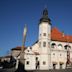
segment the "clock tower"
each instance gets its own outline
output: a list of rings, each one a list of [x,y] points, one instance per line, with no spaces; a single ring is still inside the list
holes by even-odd
[[[39,26],[39,39],[40,53],[40,70],[46,70],[50,69],[51,59],[51,55],[50,57],[51,53],[50,55],[50,49],[51,35],[51,21],[48,16],[48,11],[46,7],[43,11],[43,14],[41,18],[40,17]]]

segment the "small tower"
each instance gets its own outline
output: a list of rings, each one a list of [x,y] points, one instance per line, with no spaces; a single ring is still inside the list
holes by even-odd
[[[39,25],[39,39],[40,53],[40,70],[46,70],[50,69],[51,58],[50,54],[51,56],[50,52],[50,48],[51,34],[51,21],[48,17],[48,12],[46,7],[43,11],[43,14],[40,20]]]

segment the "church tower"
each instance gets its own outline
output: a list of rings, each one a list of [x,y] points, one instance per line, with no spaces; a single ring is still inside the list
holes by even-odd
[[[51,34],[51,21],[48,16],[48,12],[46,7],[43,11],[43,14],[41,18],[40,17],[39,28],[39,40],[40,54],[40,70],[46,70],[50,69],[51,62],[51,58],[50,54],[51,56],[50,52],[50,48]]]

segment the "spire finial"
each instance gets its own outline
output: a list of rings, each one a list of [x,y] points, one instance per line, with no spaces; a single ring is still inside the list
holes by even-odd
[[[47,23],[51,24],[51,21],[48,16],[48,11],[46,5],[45,8],[44,8],[42,17],[40,19],[40,23],[43,22],[49,22]]]
[[[48,11],[46,5],[43,11],[43,16],[44,16],[48,17]]]

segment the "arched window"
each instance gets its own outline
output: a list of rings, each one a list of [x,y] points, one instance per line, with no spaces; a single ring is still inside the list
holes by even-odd
[[[56,44],[54,43],[52,43],[51,46],[51,48],[55,48]]]
[[[68,47],[70,50],[71,46],[70,45],[65,45],[64,47],[67,51]]]
[[[62,47],[62,44],[59,44],[57,45]]]
[[[69,45],[65,45],[64,47],[67,51],[67,46]]]
[[[62,44],[58,44],[58,48],[61,49],[62,49]]]

